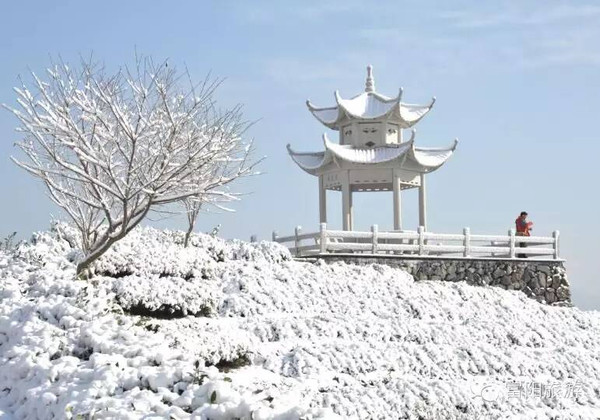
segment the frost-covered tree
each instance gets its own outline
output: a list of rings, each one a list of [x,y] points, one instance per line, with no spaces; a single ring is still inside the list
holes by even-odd
[[[76,269],[80,275],[114,243],[122,238],[150,213],[173,203],[182,203],[195,197],[204,202],[221,202],[236,198],[228,190],[228,183],[253,173],[256,162],[249,161],[250,145],[243,140],[241,135],[246,127],[239,107],[223,111],[217,111],[213,97],[219,83],[206,78],[200,85],[191,83],[187,73],[179,73],[166,63],[156,64],[150,58],[137,58],[135,68],[123,68],[112,74],[99,65],[83,61],[76,70],[63,63],[52,65],[44,79],[32,74],[32,88],[23,83],[16,91],[19,107],[8,107],[20,121],[19,131],[24,136],[17,144],[28,159],[13,159],[18,165],[43,181],[53,201],[65,211],[80,232],[83,255]]]

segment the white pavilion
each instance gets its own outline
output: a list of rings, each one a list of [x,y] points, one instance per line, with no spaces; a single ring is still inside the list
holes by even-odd
[[[366,91],[350,99],[342,99],[337,90],[335,94],[336,106],[320,108],[307,101],[308,110],[325,126],[339,132],[339,143],[332,142],[323,134],[325,150],[320,152],[295,152],[288,143],[288,151],[293,160],[306,172],[319,178],[319,195],[320,223],[327,223],[326,190],[342,191],[343,230],[353,230],[353,193],[368,191],[393,191],[394,231],[403,231],[401,207],[403,189],[419,188],[419,225],[427,230],[426,187],[426,175],[441,167],[452,155],[457,145],[457,140],[448,148],[427,148],[414,146],[415,132],[413,128],[409,140],[404,139],[403,130],[411,128],[427,114],[435,102],[435,96],[428,105],[415,105],[402,102],[402,88],[396,97],[392,98],[380,94],[375,91],[372,66],[367,66]]]

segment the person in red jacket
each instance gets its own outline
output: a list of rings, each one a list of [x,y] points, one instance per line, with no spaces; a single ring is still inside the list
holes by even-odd
[[[516,228],[516,236],[530,236],[530,230],[532,230],[533,222],[527,220],[528,212],[522,211],[519,217],[515,220]],[[522,258],[527,258],[526,254],[518,254],[517,257]],[[519,243],[520,247],[524,248],[528,245],[525,243]]]

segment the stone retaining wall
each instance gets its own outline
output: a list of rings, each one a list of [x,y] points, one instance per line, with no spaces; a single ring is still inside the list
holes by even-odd
[[[417,280],[465,281],[470,284],[484,286],[495,286],[511,290],[519,290],[537,301],[555,305],[571,305],[571,293],[566,271],[563,260],[515,260],[501,259],[497,260],[477,259],[406,258],[395,256],[386,257],[378,256],[339,255],[329,254],[316,257],[330,262],[339,261],[356,264],[383,264],[400,268],[408,272]]]

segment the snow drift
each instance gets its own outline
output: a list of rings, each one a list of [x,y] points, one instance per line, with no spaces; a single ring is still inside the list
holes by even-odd
[[[77,251],[70,247],[69,232],[65,227],[41,234],[14,250],[0,252],[0,409],[15,418],[205,418],[216,419],[407,418],[411,419],[504,417],[525,418],[595,418],[600,415],[600,313],[542,305],[515,291],[470,286],[462,282],[415,281],[403,271],[381,265],[361,266],[293,261],[286,249],[269,241],[253,244],[195,235],[190,248],[182,248],[183,233],[139,228],[119,243],[96,264],[96,275],[90,282],[74,280]]]

